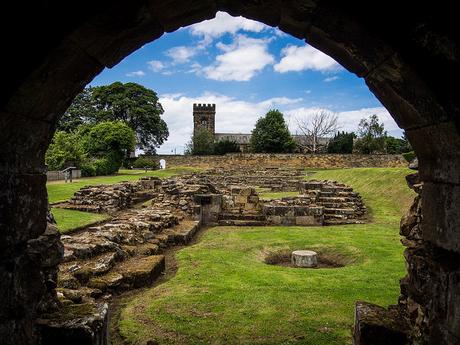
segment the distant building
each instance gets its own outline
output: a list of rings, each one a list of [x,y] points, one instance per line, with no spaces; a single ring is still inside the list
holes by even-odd
[[[204,129],[208,130],[214,135],[215,141],[227,140],[236,142],[239,145],[241,152],[248,152],[250,147],[251,134],[239,133],[216,133],[215,130],[216,104],[193,104],[194,135],[197,130]],[[291,135],[297,144],[297,152],[308,152],[309,142],[307,137],[303,135]],[[329,139],[327,138],[319,138],[317,145],[317,152],[325,152],[326,150]]]

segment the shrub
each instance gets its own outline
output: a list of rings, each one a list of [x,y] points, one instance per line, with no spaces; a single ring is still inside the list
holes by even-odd
[[[226,140],[221,140],[215,143],[214,146],[214,153],[217,155],[223,155],[227,153],[232,153],[239,152],[241,151],[239,145],[234,141],[230,141],[232,140],[224,139]]]
[[[416,157],[416,155],[414,151],[409,151],[411,152],[402,153],[402,155],[407,162],[411,163]]]
[[[327,150],[328,153],[330,153],[351,154],[353,150],[353,141],[356,136],[353,132],[349,133],[345,132],[338,132],[331,140],[328,145]]]
[[[156,162],[152,159],[148,157],[142,156],[141,156],[135,160],[132,164],[132,165],[134,168],[143,169],[147,168],[158,169],[159,167],[158,163]]]
[[[83,177],[87,177],[96,176],[96,169],[93,163],[87,162],[86,162],[81,165],[81,173]]]

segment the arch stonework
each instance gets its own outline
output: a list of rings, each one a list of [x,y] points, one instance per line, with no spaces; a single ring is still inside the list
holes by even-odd
[[[218,10],[260,21],[300,38],[331,56],[349,70],[365,80],[370,89],[390,112],[396,121],[405,131],[419,158],[420,177],[424,182],[422,201],[422,237],[433,249],[432,265],[447,273],[440,283],[426,267],[426,284],[431,284],[423,301],[427,326],[422,335],[424,342],[432,344],[460,343],[460,204],[460,101],[456,84],[460,76],[460,51],[454,6],[438,2],[405,9],[397,1],[373,2],[354,2],[314,0],[259,0],[245,1],[223,0],[171,0],[58,2],[53,1],[17,2],[2,10],[3,84],[6,88],[0,96],[0,337],[8,344],[35,344],[37,339],[34,329],[35,313],[46,303],[44,296],[52,295],[55,283],[55,270],[61,249],[57,235],[50,228],[46,232],[47,198],[45,184],[44,154],[51,139],[56,121],[79,91],[106,67],[111,67],[144,44],[186,25],[212,18]]]

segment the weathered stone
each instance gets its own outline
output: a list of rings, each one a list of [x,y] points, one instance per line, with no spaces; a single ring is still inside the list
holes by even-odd
[[[307,250],[297,250],[292,252],[291,257],[292,264],[297,267],[304,267],[309,268],[316,267],[317,265],[317,253],[313,251]]]
[[[386,345],[390,344],[395,345],[404,345],[408,344],[407,325],[403,318],[398,313],[396,309],[385,309],[376,305],[364,302],[357,302],[355,310],[355,320],[353,336],[353,345]]]
[[[64,344],[75,345],[107,345],[108,309],[107,304],[101,303],[97,304],[91,303],[73,304],[63,306],[60,310],[52,314],[42,315],[37,321],[38,331],[40,335],[40,343],[48,345],[60,345]]]

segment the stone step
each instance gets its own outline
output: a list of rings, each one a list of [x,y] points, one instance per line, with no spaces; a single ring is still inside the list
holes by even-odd
[[[252,220],[219,220],[218,223],[218,225],[223,226],[265,226],[266,224],[266,222],[264,221]]]
[[[318,197],[318,201],[324,203],[329,202],[333,202],[337,203],[353,201],[352,200],[351,198],[342,197],[328,196]]]
[[[350,208],[324,208],[324,214],[327,215],[335,214],[336,215],[353,215],[355,212],[355,210]]]
[[[238,213],[221,213],[219,216],[219,220],[236,220],[257,221],[265,221],[265,215],[260,213],[246,213],[242,214]]]
[[[342,186],[323,186],[321,189],[322,192],[330,192],[334,193],[343,192],[351,192],[354,190],[350,187]]]
[[[182,222],[174,227],[166,230],[164,232],[168,237],[167,243],[175,245],[184,245],[190,242],[197,231],[199,227],[199,221],[193,221],[187,220]]]
[[[92,258],[104,253],[111,252],[115,252],[120,250],[120,246],[116,243],[107,239],[107,238],[100,236],[85,236],[83,233],[82,235],[72,236],[64,235],[60,237],[64,245],[64,262],[67,262],[78,259],[87,259]]]
[[[355,206],[355,204],[351,202],[324,202],[320,203],[326,208],[331,209],[348,209],[351,207]]]
[[[94,289],[98,289],[104,292],[117,293],[128,290],[143,287],[149,285],[165,271],[165,257],[162,255],[151,255],[153,256],[138,257],[134,257],[124,262],[117,266],[111,271],[104,275],[91,278],[88,283],[87,286]]]
[[[354,219],[338,219],[334,218],[330,219],[325,218],[324,221],[323,225],[327,226],[338,225],[357,224],[365,224],[365,222],[364,220]]]

